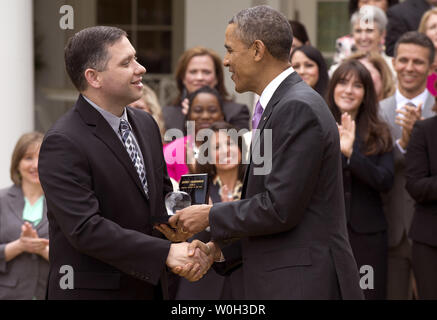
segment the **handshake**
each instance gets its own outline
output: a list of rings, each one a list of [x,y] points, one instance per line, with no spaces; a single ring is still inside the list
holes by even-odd
[[[204,243],[199,240],[195,240],[190,243],[184,242],[195,234],[205,229],[209,225],[208,216],[211,206],[205,205],[195,205],[179,211],[169,219],[170,227],[165,224],[155,226],[155,229],[164,234],[166,238],[173,242],[181,242],[179,243],[172,243],[169,252],[166,263],[173,273],[185,278],[190,281],[197,281],[205,275],[213,263],[220,260],[221,254],[220,248],[213,242]]]

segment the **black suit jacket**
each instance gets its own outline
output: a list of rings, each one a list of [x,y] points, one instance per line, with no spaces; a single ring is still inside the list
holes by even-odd
[[[345,199],[347,220],[350,226],[355,232],[363,234],[370,234],[387,230],[387,224],[383,209],[383,205],[381,196],[381,192],[388,192],[393,185],[394,173],[394,165],[393,152],[389,152],[376,155],[370,155],[366,156],[362,151],[362,141],[356,131],[356,138],[354,143],[352,155],[348,162],[346,157],[342,154],[343,168],[343,175]]]
[[[245,177],[241,201],[214,204],[209,217],[212,239],[220,241],[225,239],[240,238],[238,243],[231,245],[232,250],[224,249],[225,259],[235,268],[234,258],[240,257],[245,299],[356,299],[362,298],[357,267],[348,239],[342,182],[342,173],[338,129],[332,115],[323,99],[294,72],[284,80],[275,92],[265,109],[258,127],[262,135],[253,138],[254,149],[271,147],[272,154],[263,164],[256,164],[253,152]],[[270,174],[256,175],[254,171],[271,164]]]
[[[407,0],[394,6],[393,6],[387,10],[388,25],[387,25],[385,45],[386,47],[386,54],[389,56],[394,56],[394,49],[397,41],[401,35],[409,31],[416,31],[418,28],[423,14],[431,8],[429,4],[426,0]]]
[[[149,189],[149,201],[146,197],[136,171],[122,142],[101,114],[80,96],[73,109],[56,122],[46,135],[41,147],[39,162],[39,175],[47,199],[50,243],[50,268],[48,290],[48,299],[149,299],[162,297],[158,283],[166,286],[165,265],[171,242],[153,236],[151,219],[153,215],[159,215],[165,212],[163,205],[164,194],[172,189],[167,173],[163,157],[159,129],[151,116],[128,106],[127,110],[129,121],[143,153]],[[64,265],[70,265],[74,271],[74,290],[64,290],[60,289],[60,268]]]
[[[405,159],[406,161],[406,189],[414,199],[416,201],[415,212],[409,235],[415,241],[437,247],[437,143],[437,116],[421,121],[417,121],[413,129],[410,141],[408,145]]]
[[[225,121],[233,125],[237,130],[244,129],[249,129],[249,111],[247,106],[242,104],[237,103],[230,101],[223,101],[223,109]],[[182,106],[165,106],[162,110],[166,129],[178,129],[185,132],[185,116],[182,112]]]

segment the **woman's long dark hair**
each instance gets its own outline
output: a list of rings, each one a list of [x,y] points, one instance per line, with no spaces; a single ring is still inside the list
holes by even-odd
[[[215,165],[210,163],[202,164],[196,163],[195,169],[195,173],[208,173],[209,179],[213,179],[217,176],[217,171]],[[243,150],[247,149],[243,147],[244,141],[242,136],[238,136],[238,140],[234,140],[234,142],[237,143],[239,150],[241,154],[241,161],[238,167],[238,180],[243,181],[245,171],[246,167],[242,162],[244,157]],[[219,121],[212,124],[212,125],[208,128],[214,132],[218,132],[221,130],[234,130],[238,131],[235,127],[228,123],[223,121]],[[208,139],[208,151],[212,146],[210,145],[211,141]],[[233,139],[236,137],[232,135],[228,135]]]
[[[360,106],[355,120],[358,133],[363,143],[363,148],[362,152],[366,155],[375,155],[391,151],[393,147],[389,126],[379,118],[378,111],[379,106],[371,75],[364,65],[357,60],[347,60],[340,65],[334,73],[330,82],[327,97],[327,103],[336,121],[341,124],[341,112],[335,102],[334,95],[335,88],[340,81],[355,76],[362,84],[364,88],[364,95],[363,100]]]
[[[322,97],[325,95],[328,85],[329,79],[326,62],[319,50],[309,45],[304,45],[295,49],[294,49],[290,57],[291,62],[293,56],[297,51],[301,51],[303,53],[311,60],[312,60],[317,64],[319,72],[319,78],[317,82],[314,87],[314,90],[318,92]]]

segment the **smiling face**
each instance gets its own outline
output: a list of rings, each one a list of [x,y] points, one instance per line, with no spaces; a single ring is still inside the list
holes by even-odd
[[[315,87],[319,79],[319,70],[318,66],[315,61],[308,58],[302,51],[298,50],[294,54],[291,61],[292,66],[307,84],[313,88]]]
[[[378,27],[377,27],[376,23],[370,24],[365,24],[361,25],[359,20],[353,27],[352,32],[355,43],[355,45],[359,51],[366,53],[371,51],[378,52],[380,51],[380,45],[385,35],[379,31]]]
[[[431,72],[431,66],[429,60],[429,49],[415,44],[401,43],[398,47],[396,56],[393,60],[393,64],[394,68],[397,73],[398,85],[399,89],[403,95],[409,98],[417,96],[425,90],[427,83],[427,78]]]
[[[435,47],[437,48],[437,15],[435,14],[431,14],[428,19],[426,23],[426,27],[425,33],[432,41]]]
[[[183,81],[182,81],[189,94],[199,89],[204,86],[208,86],[214,88],[217,84],[217,80],[214,63],[213,59],[208,55],[204,55],[200,56],[194,56],[190,61],[187,66],[187,67]]]
[[[215,160],[215,166],[218,171],[230,170],[234,169],[238,169],[238,167],[241,162],[241,153],[239,148],[236,142],[228,135],[224,132],[218,131],[213,135],[211,143],[213,155],[213,159]]]
[[[210,127],[212,123],[225,119],[221,110],[219,102],[216,96],[210,93],[205,93],[203,92],[196,95],[192,102],[188,116],[188,120],[195,121],[195,130],[196,134],[201,129],[205,129]]]
[[[100,90],[101,94],[110,105],[121,106],[125,106],[140,98],[142,94],[142,76],[147,70],[137,62],[135,49],[134,49],[129,41],[126,37],[122,37],[121,39],[111,46],[107,47],[109,59],[105,68],[103,71],[98,72]]]
[[[359,108],[363,100],[365,92],[363,84],[359,80],[355,74],[350,74],[345,77],[339,80],[336,85],[334,89],[334,100],[336,105],[339,109],[341,113],[349,113],[354,120],[357,114],[358,114]]]
[[[227,51],[224,57],[223,63],[226,68],[227,66],[231,74],[231,78],[235,84],[235,90],[240,93],[255,90],[254,80],[256,79],[252,60],[251,49],[238,38],[236,34],[237,24],[229,24],[226,29],[225,38],[225,47]]]
[[[38,160],[40,147],[40,143],[32,143],[27,149],[23,157],[20,161],[18,165],[18,172],[20,173],[21,179],[22,184],[40,184],[38,172]]]

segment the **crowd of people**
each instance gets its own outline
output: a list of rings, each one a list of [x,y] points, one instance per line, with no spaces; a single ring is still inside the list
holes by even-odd
[[[334,61],[330,69],[320,50],[312,45],[304,26],[299,21],[289,21],[294,35],[289,62],[301,79],[324,99],[337,125],[340,144],[343,191],[348,236],[358,271],[363,266],[371,266],[373,270],[372,288],[362,289],[366,299],[437,299],[437,238],[434,231],[437,225],[437,147],[435,138],[437,134],[437,64],[437,0],[407,0],[400,3],[396,0],[349,0],[351,33],[336,40]],[[144,85],[142,97],[129,105],[151,114],[158,125],[168,174],[175,190],[182,175],[189,173],[208,173],[211,204],[241,200],[247,148],[254,138],[226,136],[223,130],[253,129],[248,106],[234,102],[225,87],[222,59],[212,49],[196,47],[185,51],[180,58],[175,73],[178,92],[172,105],[161,107],[153,91]],[[27,133],[20,138],[13,153],[11,164],[12,187],[0,192],[0,299],[43,299],[48,275],[49,246],[46,200],[38,176],[38,156],[43,137],[41,133]],[[242,296],[238,276],[224,277],[211,268],[201,280],[194,283],[172,275],[169,282],[169,299],[230,299]],[[214,150],[213,163],[198,163],[199,147],[205,142],[208,150]],[[206,243],[212,238],[207,229],[190,237],[188,241],[200,240]],[[206,141],[197,139],[201,129],[211,129],[215,134]],[[175,236],[167,225],[155,227],[170,240]],[[180,130],[180,136],[166,134],[173,129]],[[147,197],[150,185],[143,185]],[[74,143],[68,142],[75,153]]]

